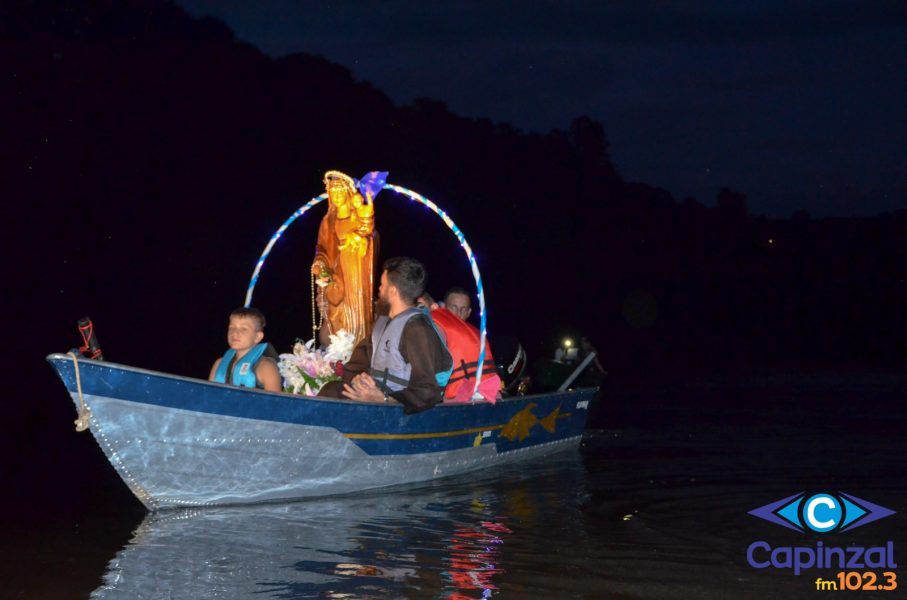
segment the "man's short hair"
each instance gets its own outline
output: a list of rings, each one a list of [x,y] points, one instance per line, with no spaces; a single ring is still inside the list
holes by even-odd
[[[434,299],[429,293],[424,291],[417,299],[422,301],[425,305],[430,306],[436,303]]]
[[[444,302],[447,303],[450,295],[454,294],[458,294],[466,296],[470,301],[471,305],[471,294],[467,290],[462,287],[458,286],[454,286],[447,291],[444,296]]]
[[[253,320],[256,324],[259,331],[263,331],[266,324],[266,320],[264,314],[258,309],[251,307],[241,307],[234,310],[230,313],[230,317],[248,318]]]
[[[382,269],[387,272],[388,282],[396,287],[402,299],[408,304],[415,304],[416,300],[424,291],[427,273],[423,264],[417,260],[409,257],[397,257],[386,260]]]

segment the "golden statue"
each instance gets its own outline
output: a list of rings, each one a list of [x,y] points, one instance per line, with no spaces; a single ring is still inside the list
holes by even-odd
[[[374,192],[368,190],[364,199],[352,178],[338,171],[329,171],[323,176],[329,203],[328,211],[320,224],[315,257],[310,270],[319,289],[317,302],[323,321],[320,333],[323,344],[327,335],[344,330],[354,335],[356,345],[370,333],[373,322],[374,269],[377,247],[377,233],[374,226]]]

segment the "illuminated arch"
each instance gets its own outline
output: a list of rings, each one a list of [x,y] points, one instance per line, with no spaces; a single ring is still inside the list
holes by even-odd
[[[450,229],[456,237],[467,256],[476,284],[480,315],[480,347],[475,386],[473,392],[473,400],[479,398],[478,389],[482,374],[484,364],[486,343],[486,316],[484,292],[481,277],[474,254],[460,229],[448,215],[432,201],[413,191],[396,185],[385,184],[383,188],[404,196],[427,207],[437,214]],[[290,225],[312,208],[327,198],[326,193],[313,198],[290,216],[274,233],[265,247],[255,267],[248,286],[245,301],[246,308],[251,305],[254,289],[258,281],[263,266],[273,247]]]

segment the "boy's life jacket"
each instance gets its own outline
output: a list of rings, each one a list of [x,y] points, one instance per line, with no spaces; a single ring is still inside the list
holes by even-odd
[[[214,381],[221,383],[226,383],[243,387],[254,388],[259,388],[263,387],[257,379],[255,372],[258,363],[270,345],[264,342],[254,346],[229,369],[236,356],[236,351],[231,348],[226,351],[220,362],[216,371]]]

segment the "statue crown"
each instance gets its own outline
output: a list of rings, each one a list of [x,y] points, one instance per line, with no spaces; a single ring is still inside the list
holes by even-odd
[[[327,189],[334,187],[343,186],[351,193],[355,193],[356,189],[355,181],[349,176],[339,171],[334,170],[330,170],[325,173],[323,181]]]

